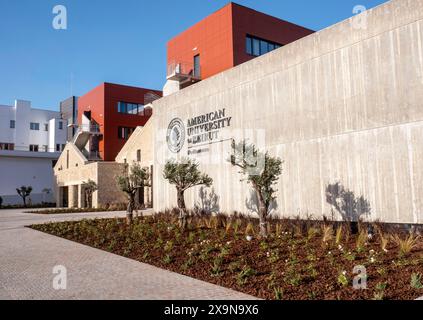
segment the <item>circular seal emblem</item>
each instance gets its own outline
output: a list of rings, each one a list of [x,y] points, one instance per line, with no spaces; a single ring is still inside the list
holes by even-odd
[[[182,120],[178,118],[174,118],[169,125],[167,132],[167,143],[170,151],[174,153],[179,153],[182,149],[184,145],[185,139],[185,128],[184,124]]]

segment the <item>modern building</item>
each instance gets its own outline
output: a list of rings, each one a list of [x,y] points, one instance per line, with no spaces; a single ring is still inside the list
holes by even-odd
[[[80,97],[78,101],[78,116],[79,132],[75,134],[74,142],[80,148],[85,148],[85,155],[88,160],[94,160],[113,161],[136,127],[145,125],[152,113],[150,108],[145,108],[145,105],[162,96],[161,91],[115,84],[107,83],[103,83],[88,93]],[[93,134],[88,138],[89,132]]]
[[[213,186],[205,192],[200,186],[186,192],[186,204],[190,209],[214,200],[213,210],[230,213],[235,211],[252,214],[257,212],[257,199],[255,194],[228,160],[233,153],[231,142],[246,139],[260,149],[284,160],[283,172],[277,185],[276,198],[272,205],[271,214],[282,217],[332,217],[336,219],[378,221],[390,223],[423,224],[423,167],[420,162],[423,155],[423,59],[421,47],[423,40],[423,0],[392,0],[384,4],[230,69],[210,77],[152,103],[154,114],[146,125],[137,129],[117,156],[114,166],[136,162],[152,171],[152,201],[155,212],[177,207],[176,189],[163,178],[163,169],[167,160],[190,158],[200,162],[200,170],[213,177]],[[82,174],[85,167],[57,174],[62,182],[57,187],[73,184],[76,176]],[[111,180],[101,182],[105,187],[114,184],[112,169],[108,176],[97,170],[96,176]],[[119,201],[117,192],[108,202]],[[103,191],[99,190],[97,196],[99,200]]]
[[[78,125],[78,97],[74,96],[71,97],[61,102],[60,103],[60,111],[62,118],[63,119],[67,121],[67,141],[72,141],[73,138],[76,133]]]
[[[114,177],[122,172],[123,166],[114,161],[117,155],[137,128],[145,125],[152,115],[151,103],[155,100],[161,98],[162,92],[154,90],[108,83],[104,83],[78,99],[78,128],[71,142],[67,145],[54,169],[56,188],[56,199],[58,206],[81,207],[87,206],[84,202],[84,183],[91,180],[97,183],[98,189],[93,196],[93,205],[96,207],[126,202],[125,195],[117,189]]]
[[[32,108],[30,101],[16,100],[14,106],[8,106],[0,105],[0,195],[3,199],[3,204],[19,204],[21,200],[17,194],[16,189],[24,185],[33,187],[33,192],[31,196],[32,203],[47,202],[53,202],[53,174],[52,169],[66,143],[66,121],[62,119],[60,112]]]
[[[168,95],[198,81],[206,79],[221,72],[279,48],[314,32],[306,28],[231,2],[219,10],[169,41],[167,45],[167,82],[164,88],[164,95]]]

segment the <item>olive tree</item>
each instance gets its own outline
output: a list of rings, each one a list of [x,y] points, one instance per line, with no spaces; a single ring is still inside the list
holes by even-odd
[[[257,194],[258,204],[258,213],[260,221],[260,237],[267,237],[267,219],[270,212],[271,203],[276,199],[275,194],[278,191],[274,188],[282,172],[282,160],[279,158],[270,156],[268,152],[264,153],[259,151],[253,144],[249,144],[244,140],[238,143],[233,140],[232,145],[233,153],[229,160],[233,166],[240,168],[240,173],[245,176],[245,180],[249,183]]]
[[[86,207],[91,208],[92,208],[92,203],[93,193],[98,190],[98,187],[95,181],[94,181],[90,179],[88,181],[83,183],[82,186],[85,198],[85,201]]]
[[[120,190],[126,194],[128,198],[127,214],[126,216],[127,224],[130,225],[133,220],[133,212],[135,208],[135,197],[139,189],[149,186],[149,182],[150,176],[147,168],[142,168],[139,164],[135,163],[130,168],[126,163],[121,176],[116,177],[117,184]]]
[[[21,187],[16,189],[17,192],[20,197],[22,198],[24,206],[25,207],[27,206],[26,201],[27,197],[29,197],[33,189],[31,186],[21,186]]]
[[[213,184],[213,179],[199,170],[199,163],[189,158],[184,158],[179,162],[170,159],[165,165],[163,175],[165,179],[169,181],[170,184],[175,185],[177,192],[177,200],[179,211],[179,223],[181,228],[185,230],[188,213],[186,208],[184,195],[185,191],[195,186],[204,185],[209,187]]]

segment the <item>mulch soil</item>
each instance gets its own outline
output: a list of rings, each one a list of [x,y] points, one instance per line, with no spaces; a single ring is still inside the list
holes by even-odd
[[[144,217],[136,218],[131,226],[127,226],[124,219],[102,219],[73,222],[54,223],[30,226],[34,229],[71,240],[204,281],[239,291],[260,298],[274,300],[369,300],[374,299],[397,300],[411,300],[423,296],[423,289],[418,289],[419,280],[411,284],[412,275],[417,276],[423,273],[423,241],[421,237],[410,253],[400,257],[397,244],[391,240],[384,252],[381,248],[380,240],[377,231],[372,239],[368,239],[361,249],[357,248],[357,235],[350,235],[345,224],[341,242],[335,245],[335,236],[327,242],[322,242],[323,233],[320,222],[314,226],[316,233],[306,231],[311,227],[312,223],[306,228],[300,227],[304,222],[281,221],[271,223],[271,235],[266,239],[260,239],[256,233],[249,242],[245,234],[247,225],[251,222],[257,232],[257,221],[240,218],[231,220],[231,224],[216,218],[195,218],[191,220],[187,230],[183,232],[178,228],[175,217],[163,214],[152,217]],[[361,277],[353,269],[358,266],[365,266],[367,275],[367,289],[354,289],[353,284],[354,277]],[[358,279],[361,284],[365,280],[364,276]],[[334,234],[339,225],[333,225]],[[398,230],[404,239],[407,235]],[[391,235],[396,231],[390,230]]]

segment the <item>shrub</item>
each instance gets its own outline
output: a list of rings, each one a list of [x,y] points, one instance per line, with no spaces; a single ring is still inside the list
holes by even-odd
[[[379,234],[381,249],[383,252],[387,253],[388,251],[387,246],[388,248],[389,242],[389,237],[384,234],[380,230]]]
[[[417,245],[420,238],[419,236],[415,236],[414,234],[410,234],[409,236],[404,239],[403,239],[397,234],[395,234],[392,238],[393,240],[399,248],[399,257],[403,257],[411,253],[411,252]]]
[[[347,277],[346,272],[343,272],[339,274],[338,279],[338,283],[344,287],[348,286],[349,282],[348,278]]]
[[[413,273],[411,277],[411,279],[410,284],[412,288],[420,290],[421,289],[423,289],[422,278],[422,274],[418,273]]]
[[[322,247],[326,247],[328,244],[328,243],[332,241],[333,237],[333,230],[331,226],[325,225],[323,226],[322,227],[322,231],[323,235],[322,240]]]
[[[343,227],[342,225],[338,227],[336,233],[335,241],[336,245],[340,245],[342,241],[343,235]]]
[[[368,235],[366,230],[362,230],[359,234],[356,240],[356,249],[358,253],[362,252],[365,248],[366,243],[368,238]]]

